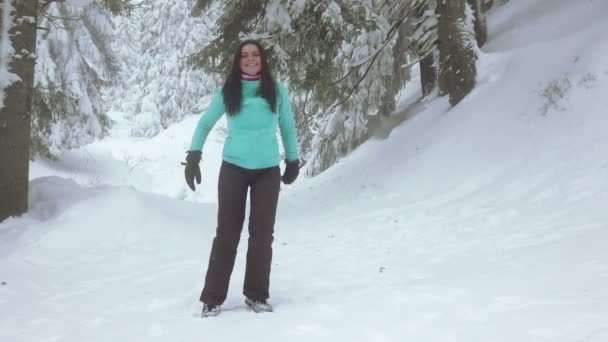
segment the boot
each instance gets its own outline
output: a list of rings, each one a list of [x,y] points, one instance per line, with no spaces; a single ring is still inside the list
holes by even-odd
[[[246,297],[245,302],[253,311],[257,313],[266,312],[273,312],[273,308],[271,304],[270,304],[265,300],[254,300]]]

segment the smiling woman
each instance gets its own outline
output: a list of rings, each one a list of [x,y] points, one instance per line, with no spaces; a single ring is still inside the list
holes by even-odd
[[[232,68],[221,91],[215,95],[208,109],[201,117],[194,133],[186,161],[185,176],[188,186],[195,191],[194,181],[201,182],[200,162],[204,143],[211,129],[224,113],[228,114],[228,132],[223,151],[223,162],[220,170],[218,190],[218,220],[216,234],[213,243],[204,287],[200,299],[203,304],[202,317],[214,316],[220,314],[220,307],[226,299],[230,277],[235,263],[236,252],[245,218],[247,195],[250,191],[249,235],[246,270],[243,292],[246,304],[256,312],[272,312],[272,307],[267,301],[269,297],[269,283],[275,218],[281,179],[286,185],[294,182],[299,172],[298,149],[294,118],[287,88],[273,79],[263,48],[259,42],[250,40],[241,42],[234,55]],[[279,145],[275,134],[279,126],[286,157],[286,168],[282,178],[280,172]]]
[[[246,74],[250,76],[258,76],[261,70],[261,58],[260,51],[255,44],[248,44],[243,46],[241,50],[240,66],[242,71]]]

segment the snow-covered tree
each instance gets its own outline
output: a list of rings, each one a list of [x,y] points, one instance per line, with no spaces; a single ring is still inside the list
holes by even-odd
[[[463,46],[449,41],[439,45],[439,26],[448,27],[451,16],[449,10],[442,23],[437,2],[443,4],[444,0],[361,0],[341,1],[319,0],[279,0],[253,1],[197,0],[192,13],[204,17],[214,4],[221,8],[213,34],[202,50],[189,58],[192,63],[222,78],[227,71],[235,48],[241,39],[252,38],[260,40],[266,47],[277,78],[288,83],[294,104],[302,154],[308,174],[314,175],[324,170],[368,138],[368,124],[375,114],[386,115],[394,109],[396,97],[409,78],[409,66],[420,61],[422,88],[425,96],[433,93],[437,87],[439,77],[446,80],[451,71],[458,72],[462,67],[474,72],[474,56],[466,64]],[[454,0],[462,6],[469,2],[470,27],[476,29],[481,41],[485,38],[485,22],[482,6],[488,4],[487,0]],[[453,103],[467,94],[474,83],[467,88],[463,82],[441,83],[439,94],[451,94]],[[474,36],[469,40],[459,42],[477,44]]]
[[[257,2],[243,1],[220,1],[224,5],[222,15],[218,18],[216,35],[203,50],[192,58],[192,62],[210,71],[225,72],[240,38],[254,38],[259,40],[269,49],[271,61],[276,75],[289,84],[296,111],[302,154],[309,174],[317,174],[331,165],[339,158],[367,139],[367,116],[393,110],[397,93],[403,86],[405,72],[395,72],[406,57],[404,52],[394,48],[403,31],[399,29],[404,20],[400,12],[405,6],[398,0],[373,1],[369,0],[336,1],[318,0],[270,0]],[[208,6],[218,1],[198,0],[195,13],[202,13]]]
[[[451,104],[457,104],[475,86],[475,65],[478,47],[483,45],[487,38],[487,28],[484,8],[489,9],[493,1],[481,0],[412,0],[412,9],[415,17],[413,40],[417,42],[414,47],[413,53],[419,57],[422,89],[424,97],[430,94],[439,86],[439,95],[449,94]]]
[[[155,2],[145,2],[128,17],[115,17],[116,33],[112,46],[120,61],[120,82],[107,93],[108,102],[112,102],[112,110],[120,113],[130,122],[131,134],[137,136],[152,136],[187,115],[202,112],[201,97],[209,94],[216,90],[218,80],[199,70],[194,70],[188,62],[188,57],[207,42],[213,18],[217,16],[217,8],[210,7],[202,17],[192,17],[190,13],[194,5],[194,0],[168,0]]]
[[[474,19],[473,11],[465,0],[452,1],[438,0],[437,11],[440,17],[438,26],[440,58],[440,66],[439,85],[442,90],[449,95],[450,104],[454,105],[461,101],[474,87],[476,83],[476,65],[478,46],[475,38]]]
[[[38,53],[33,97],[32,140],[33,153],[49,157],[55,156],[64,150],[81,146],[105,135],[111,123],[107,116],[107,106],[101,95],[104,88],[116,79],[118,68],[117,60],[110,48],[110,37],[113,29],[110,14],[101,1],[84,4],[73,5],[69,2],[56,2],[46,3],[40,8],[43,14],[39,25],[42,29],[38,35]]]
[[[418,57],[420,69],[421,88],[423,96],[428,96],[437,88],[438,66],[439,52],[438,47],[437,26],[438,20],[435,11],[435,2],[427,0],[420,0],[412,2],[412,12],[411,19],[414,30],[411,38],[416,42],[412,48],[413,54]]]
[[[316,99],[322,94],[332,94],[328,99],[319,101],[319,110],[316,118],[314,134],[309,154],[305,156],[308,162],[307,171],[312,175],[319,173],[332,165],[341,157],[357,147],[368,138],[369,121],[377,115],[389,115],[395,108],[397,95],[409,78],[409,73],[401,66],[406,64],[409,44],[406,36],[404,11],[406,7],[399,1],[390,1],[376,2],[360,2],[365,11],[361,10],[361,15],[355,23],[363,23],[363,28],[356,32],[351,39],[345,39],[341,44],[340,50],[333,60],[340,74],[337,79],[333,76],[330,83],[318,88],[314,93]],[[344,25],[348,26],[349,16],[345,15]],[[325,79],[324,72],[319,74],[319,80]],[[304,59],[298,63],[306,63]]]
[[[30,148],[36,153],[51,155],[63,149],[81,145],[101,135],[108,124],[100,97],[101,88],[111,80],[115,64],[107,49],[108,41],[106,33],[112,29],[105,7],[115,11],[132,9],[131,0],[49,0],[42,2],[35,0],[4,0],[2,4],[2,25],[0,73],[1,96],[0,115],[0,170],[0,221],[8,216],[21,214],[27,210],[27,201]],[[40,29],[46,33],[36,35]]]

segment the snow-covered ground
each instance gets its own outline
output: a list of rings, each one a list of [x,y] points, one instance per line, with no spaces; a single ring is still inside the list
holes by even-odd
[[[223,134],[221,123],[210,137],[204,151],[203,184],[194,195],[184,185],[181,165],[197,118],[188,118],[152,140],[132,140],[119,129],[110,138],[64,155],[57,163],[33,163],[29,215],[0,223],[0,341],[353,341],[608,342],[608,134],[608,36],[608,1],[512,0],[489,17],[490,39],[479,61],[478,87],[459,105],[450,109],[445,98],[425,103],[418,114],[393,130],[387,139],[370,141],[319,177],[300,180],[282,190],[275,236],[271,292],[274,314],[254,314],[246,309],[241,294],[246,243],[241,243],[228,299],[219,318],[201,319],[198,300],[215,229],[217,181]]]

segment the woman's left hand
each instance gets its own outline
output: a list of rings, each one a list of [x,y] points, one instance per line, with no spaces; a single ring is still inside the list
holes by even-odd
[[[294,182],[298,176],[299,174],[299,160],[296,160],[292,161],[287,161],[285,170],[281,179],[285,184],[290,184]]]

